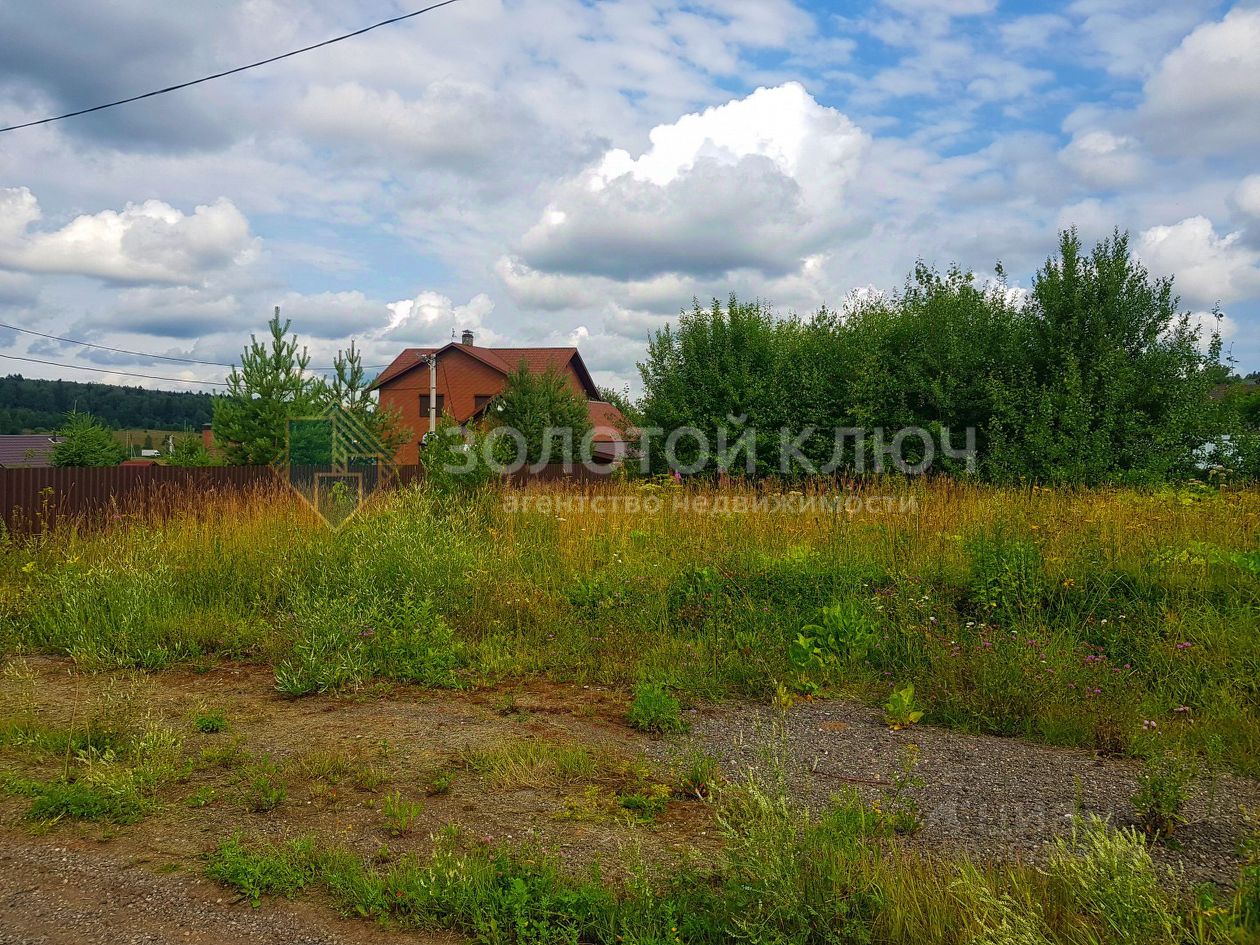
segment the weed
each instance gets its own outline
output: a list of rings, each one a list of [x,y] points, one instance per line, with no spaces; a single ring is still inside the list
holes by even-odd
[[[684,754],[678,767],[678,791],[681,796],[705,800],[711,798],[719,783],[720,772],[718,763],[712,756],[693,750]]]
[[[426,793],[431,796],[438,796],[447,794],[450,790],[454,779],[454,773],[449,770],[444,770],[437,773],[431,778],[426,787]]]
[[[913,793],[924,786],[924,779],[914,772],[919,761],[917,745],[907,745],[903,752],[898,768],[889,777],[890,786],[872,806],[896,834],[908,834],[917,832],[922,826],[921,810]]]
[[[357,755],[326,751],[311,751],[300,756],[295,767],[305,777],[335,785],[347,781],[361,790],[372,792],[392,779],[389,770],[382,765],[368,761]]]
[[[55,822],[66,818],[122,824],[136,823],[143,816],[146,806],[139,794],[129,785],[114,785],[81,781],[66,782],[58,781],[42,785],[34,795],[27,815],[28,819],[46,823]]]
[[[252,812],[259,813],[269,812],[279,806],[287,798],[287,788],[282,779],[281,771],[278,765],[266,755],[248,765],[243,772],[241,790],[242,800],[246,808]]]
[[[803,667],[858,663],[866,659],[868,653],[878,640],[878,624],[869,606],[854,600],[846,600],[824,608],[817,622],[804,625],[790,646],[790,657],[795,664]]]
[[[642,731],[654,733],[679,733],[687,731],[688,726],[681,716],[681,706],[678,700],[663,687],[657,684],[645,683],[636,687],[628,715],[628,721],[631,726]]]
[[[1188,798],[1192,779],[1191,769],[1181,758],[1169,752],[1159,752],[1148,758],[1138,776],[1138,789],[1131,798],[1138,822],[1147,835],[1156,839],[1169,837],[1184,821],[1183,807]]]
[[[888,700],[884,704],[886,721],[893,731],[899,731],[915,724],[923,717],[924,712],[916,708],[915,699],[915,689],[913,683],[908,683],[902,687],[893,689]]]
[[[617,800],[622,809],[630,812],[640,822],[651,822],[664,811],[672,792],[667,785],[655,783],[638,786],[635,790],[617,794]]]
[[[219,708],[207,708],[199,711],[195,716],[193,722],[194,728],[199,732],[208,734],[224,732],[227,728],[227,721],[225,711]]]
[[[1248,811],[1247,816],[1250,829],[1239,845],[1239,852],[1244,861],[1240,874],[1236,895],[1235,910],[1239,923],[1245,930],[1251,933],[1260,932],[1260,812]]]
[[[278,894],[291,897],[310,882],[315,872],[315,844],[313,838],[300,838],[282,846],[269,845],[258,849],[247,849],[239,834],[222,843],[208,858],[207,876],[237,889],[257,907],[263,894]]]
[[[214,802],[217,797],[216,789],[210,785],[204,785],[190,794],[186,800],[187,806],[194,809],[204,808]]]
[[[590,754],[583,747],[530,738],[510,740],[490,748],[464,752],[464,764],[492,783],[504,787],[530,786],[541,787],[564,783],[591,776],[597,766]]]
[[[405,800],[398,790],[385,795],[382,804],[381,814],[387,830],[393,835],[397,836],[408,833],[420,815],[423,811],[423,803]]]
[[[1079,910],[1093,917],[1106,928],[1113,941],[1127,945],[1150,945],[1173,942],[1178,923],[1165,888],[1176,888],[1172,876],[1156,867],[1141,835],[1129,828],[1113,828],[1101,819],[1092,817],[1074,822],[1071,838],[1057,840],[1048,864],[1049,873]]]

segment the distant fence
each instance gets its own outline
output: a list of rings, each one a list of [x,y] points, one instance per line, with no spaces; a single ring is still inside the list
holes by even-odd
[[[67,518],[89,524],[103,520],[114,512],[162,517],[218,495],[289,489],[288,483],[267,466],[175,467],[158,465],[104,467],[0,468],[0,516],[9,533],[21,534],[48,528]],[[524,470],[506,479],[514,486],[569,480],[579,483],[607,480],[607,474],[576,467],[569,471],[557,465],[533,471]],[[423,480],[421,466],[397,466],[393,483],[403,486]]]

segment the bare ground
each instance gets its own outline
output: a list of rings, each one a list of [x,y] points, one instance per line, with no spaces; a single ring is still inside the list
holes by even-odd
[[[614,873],[634,855],[655,862],[711,858],[720,847],[710,808],[699,801],[674,800],[653,824],[636,823],[617,809],[614,792],[630,777],[668,778],[669,765],[690,746],[716,757],[727,779],[780,767],[791,790],[816,810],[844,786],[872,796],[885,788],[908,743],[916,744],[924,828],[910,841],[926,850],[1000,861],[1037,860],[1053,837],[1067,832],[1073,811],[1094,812],[1126,823],[1137,770],[1129,761],[922,726],[890,733],[878,713],[860,704],[838,701],[802,703],[782,715],[760,706],[720,706],[690,713],[694,731],[687,737],[654,740],[625,726],[625,695],[602,689],[534,682],[493,690],[457,692],[384,687],[352,695],[287,699],[275,693],[269,670],[228,664],[202,674],[180,671],[126,679],[78,674],[65,660],[30,660],[37,675],[34,698],[41,720],[64,725],[89,713],[105,688],[127,693],[123,712],[141,706],[184,734],[186,751],[202,759],[184,781],[163,788],[158,806],[140,823],[128,826],[65,822],[38,828],[24,819],[28,799],[0,796],[0,942],[377,942],[419,939],[345,919],[317,900],[267,901],[257,910],[202,876],[207,852],[235,832],[278,839],[309,833],[350,846],[365,856],[427,850],[433,831],[452,823],[492,842],[535,842],[577,868],[598,860]],[[1199,790],[1177,848],[1158,854],[1193,881],[1230,882],[1236,874],[1241,805],[1260,809],[1260,782],[1225,777]],[[564,779],[540,770],[494,781],[468,768],[469,754],[524,739],[586,747],[599,766],[589,777]],[[265,754],[277,764],[288,792],[283,804],[264,814],[248,811],[242,779],[250,763]],[[388,833],[380,812],[383,795],[393,791],[425,806],[414,828],[401,837]],[[200,734],[191,726],[194,713],[210,705],[224,710],[230,728],[221,734]],[[55,775],[10,750],[0,750],[0,767],[35,776]],[[453,775],[449,792],[435,795],[428,786],[441,771]],[[332,761],[342,762],[336,774],[320,773]]]

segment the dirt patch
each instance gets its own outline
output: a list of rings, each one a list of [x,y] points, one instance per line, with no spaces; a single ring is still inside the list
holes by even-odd
[[[0,943],[120,941],[292,942],[393,941],[398,936],[364,922],[343,922],[316,901],[269,901],[258,911],[202,876],[207,852],[233,833],[280,840],[307,833],[351,848],[365,857],[428,853],[434,832],[452,824],[489,843],[535,843],[579,870],[597,861],[614,877],[638,856],[657,865],[712,859],[720,849],[711,807],[698,801],[672,800],[654,822],[640,824],[618,805],[617,794],[636,778],[669,781],[674,761],[691,747],[715,757],[727,779],[780,767],[796,796],[816,810],[845,786],[872,798],[882,790],[909,744],[917,745],[923,829],[909,841],[925,850],[967,854],[983,861],[1036,861],[1052,838],[1068,832],[1073,811],[1092,812],[1126,823],[1138,767],[1130,762],[999,738],[970,736],[925,726],[894,734],[870,707],[839,701],[799,704],[783,716],[765,707],[727,705],[690,713],[693,734],[682,738],[652,739],[625,726],[625,694],[601,688],[530,682],[470,693],[387,686],[353,694],[290,699],[276,693],[269,670],[229,664],[204,673],[178,672],[123,677],[78,674],[65,660],[32,659],[34,708],[41,723],[66,726],[112,690],[181,734],[192,766],[185,777],[162,788],[157,803],[139,823],[127,826],[65,821],[38,829],[23,819],[30,799],[0,794]],[[1243,805],[1260,809],[1260,783],[1224,777],[1213,791],[1199,790],[1177,849],[1158,852],[1191,880],[1233,881]],[[523,743],[577,753],[576,770],[515,761],[493,777],[473,762]],[[247,774],[265,758],[286,796],[270,810],[249,810]],[[0,768],[29,777],[56,777],[62,762],[0,748]],[[419,807],[415,823],[401,836],[390,832],[382,813],[384,797],[392,792]],[[223,712],[227,728],[217,733],[198,732],[193,720],[210,706]]]
[[[667,766],[649,760],[650,739],[624,726],[625,696],[602,688],[529,683],[471,693],[387,686],[358,693],[291,699],[276,693],[270,671],[245,665],[225,665],[205,673],[169,672],[144,676],[80,675],[65,661],[33,658],[35,715],[42,724],[66,727],[100,703],[104,691],[125,692],[130,711],[152,715],[182,735],[185,755],[195,762],[188,777],[160,789],[159,801],[138,824],[122,826],[68,820],[39,829],[24,821],[28,798],[0,795],[0,840],[10,857],[0,868],[0,941],[84,941],[130,911],[114,908],[129,897],[154,904],[153,932],[138,918],[135,941],[183,941],[183,934],[161,935],[165,905],[204,887],[215,893],[213,905],[245,924],[221,923],[206,911],[207,941],[272,941],[376,941],[353,931],[367,925],[308,927],[288,903],[272,903],[265,914],[292,918],[258,926],[250,907],[200,877],[207,853],[233,833],[277,841],[309,833],[367,856],[428,853],[434,833],[451,824],[488,843],[536,844],[579,870],[597,861],[611,877],[635,856],[662,863],[709,854],[717,847],[709,807],[696,801],[675,800],[651,823],[637,823],[617,805],[616,791],[635,776],[668,778]],[[589,760],[590,772],[579,777],[558,778],[543,770],[519,783],[492,782],[468,767],[468,757],[524,742],[579,749]],[[248,810],[247,775],[265,757],[287,794],[273,810]],[[0,769],[35,778],[56,777],[61,759],[35,761],[18,751],[0,749]],[[382,814],[383,799],[394,792],[422,809],[405,835],[391,833]],[[222,711],[228,727],[213,734],[197,732],[193,720],[209,706]],[[39,924],[46,920],[77,933],[58,938]],[[75,881],[81,874],[113,877],[98,884]],[[449,786],[437,793],[433,783],[449,775]]]
[[[6,836],[0,855],[0,943],[8,945],[68,945],[144,943],[189,943],[195,945],[339,945],[347,943],[455,942],[457,937],[397,933],[359,921],[344,919],[317,901],[266,901],[253,909],[226,889],[192,872],[157,873],[149,862],[123,856],[102,847],[87,850]]]

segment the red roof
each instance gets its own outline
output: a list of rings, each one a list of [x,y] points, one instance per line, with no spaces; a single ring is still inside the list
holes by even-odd
[[[624,432],[625,418],[619,409],[614,405],[605,401],[591,400],[588,404],[588,414],[595,431],[594,442],[626,442],[628,434]]]
[[[56,444],[62,441],[62,437],[46,434],[36,435],[8,435],[0,436],[0,468],[45,467],[50,465],[52,452]]]
[[[479,360],[505,375],[511,373],[523,360],[531,373],[543,373],[549,368],[562,373],[572,361],[577,374],[590,397],[597,396],[597,389],[584,364],[576,347],[542,347],[490,348],[453,342],[441,348],[408,348],[399,354],[372,383],[372,389],[381,387],[421,364],[421,358],[455,348]]]

